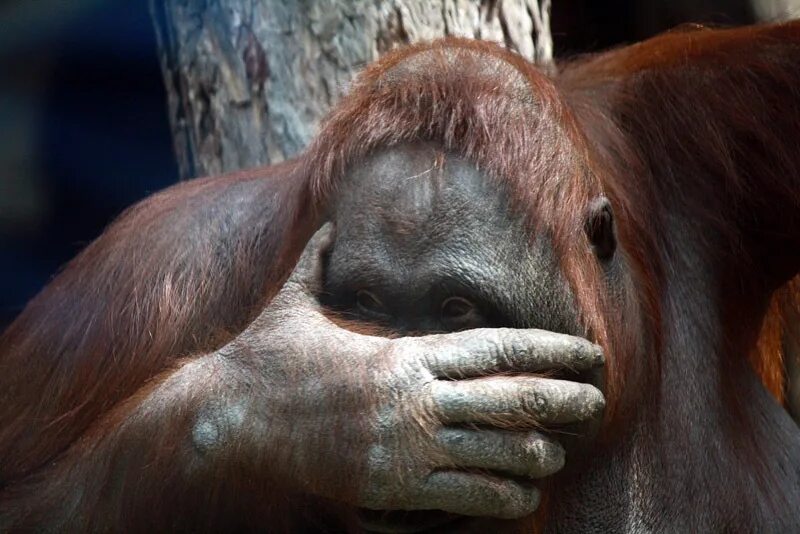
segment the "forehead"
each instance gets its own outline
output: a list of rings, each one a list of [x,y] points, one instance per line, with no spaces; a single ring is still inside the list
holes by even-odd
[[[389,246],[421,251],[427,247],[440,248],[448,242],[471,238],[514,233],[521,238],[522,228],[520,219],[511,213],[507,196],[503,188],[491,182],[480,170],[460,156],[443,151],[434,145],[420,143],[387,149],[374,154],[350,171],[338,196],[333,217],[337,222],[337,234],[344,239],[356,231],[360,239],[369,239],[385,243]]]
[[[453,154],[447,154],[430,144],[415,144],[391,149],[376,154],[351,171],[340,192],[332,218],[336,227],[336,237],[329,263],[330,274],[341,283],[396,288],[406,295],[421,297],[435,284],[445,280],[456,281],[486,293],[492,300],[515,301],[526,298],[529,293],[520,288],[546,285],[559,274],[547,236],[532,236],[521,219],[510,210],[506,192],[465,159]],[[512,286],[519,291],[509,293]]]

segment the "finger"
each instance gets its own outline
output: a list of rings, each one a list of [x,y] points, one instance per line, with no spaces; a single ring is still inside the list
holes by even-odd
[[[503,371],[534,372],[556,369],[567,369],[577,371],[587,370],[603,364],[603,354],[600,347],[583,338],[543,330],[498,328],[494,329],[479,329],[456,333],[415,338],[420,342],[428,345],[429,351],[427,362],[430,371],[436,376],[442,378],[453,378],[481,376]]]
[[[330,245],[334,237],[333,225],[330,223],[326,223],[314,234],[307,244],[288,282],[301,285],[307,290],[312,293],[316,293],[319,284],[321,279],[322,269],[322,258],[325,251]]]
[[[492,517],[511,519],[527,516],[535,511],[540,501],[539,491],[531,485],[481,474],[452,471],[441,471],[430,475],[424,484],[422,502],[426,503],[425,509],[438,509],[462,515]]]
[[[332,223],[326,223],[314,234],[308,242],[292,274],[291,279],[298,280],[304,280],[311,276],[315,279],[321,268],[321,260],[322,254],[330,245],[333,238],[334,232]]]
[[[312,237],[307,244],[294,269],[282,288],[270,303],[264,314],[260,315],[251,325],[251,329],[265,328],[265,324],[278,320],[284,322],[296,318],[297,314],[304,317],[310,312],[318,315],[319,309],[319,304],[316,297],[322,284],[323,268],[323,256],[333,239],[333,225],[326,222]],[[280,315],[275,315],[278,310],[282,311]]]
[[[563,447],[554,440],[535,431],[519,432],[500,430],[478,430],[444,427],[437,432],[437,439],[440,445],[457,467],[486,469],[533,478],[539,478],[551,475],[561,469],[565,462],[565,453]]]
[[[588,420],[600,416],[605,403],[602,393],[592,385],[569,381],[523,376],[499,376],[478,379],[457,381],[433,381],[432,392],[434,405],[444,423],[485,423],[497,425],[526,426],[540,424],[562,424]]]

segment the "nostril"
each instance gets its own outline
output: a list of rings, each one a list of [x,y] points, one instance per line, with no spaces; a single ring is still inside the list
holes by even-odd
[[[442,302],[441,309],[443,319],[456,320],[469,317],[477,313],[476,307],[467,299],[460,297],[450,297]]]

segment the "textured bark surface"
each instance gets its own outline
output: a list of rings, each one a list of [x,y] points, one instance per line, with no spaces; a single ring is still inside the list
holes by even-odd
[[[549,0],[298,0],[150,0],[160,48],[160,58],[168,93],[169,109],[181,179],[274,163],[290,157],[304,148],[315,133],[320,119],[341,95],[356,72],[394,46],[452,35],[497,41],[531,59],[547,60],[552,52],[548,24]]]
[[[800,0],[751,0],[754,12],[758,20],[769,21],[781,20],[800,17]]]

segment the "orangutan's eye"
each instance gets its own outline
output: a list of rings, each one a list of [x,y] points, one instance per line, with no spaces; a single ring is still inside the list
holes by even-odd
[[[361,289],[356,292],[356,303],[359,310],[365,313],[375,315],[375,314],[386,315],[386,309],[384,305],[377,296],[375,296],[371,291]]]
[[[461,297],[449,297],[441,304],[441,313],[443,318],[449,320],[457,320],[464,319],[476,313],[476,307],[468,300]]]

